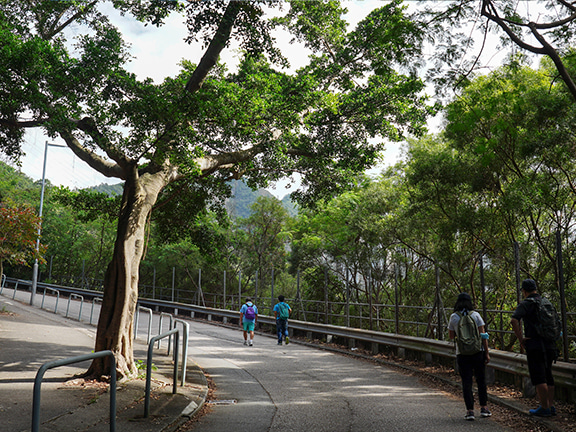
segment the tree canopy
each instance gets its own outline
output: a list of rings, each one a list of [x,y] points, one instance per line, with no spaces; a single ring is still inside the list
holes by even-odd
[[[130,333],[137,294],[139,264],[145,248],[145,226],[157,201],[163,202],[165,187],[177,181],[185,182],[189,190],[203,189],[218,197],[229,192],[223,182],[244,176],[250,186],[263,185],[296,171],[302,175],[303,190],[296,195],[303,202],[313,203],[319,196],[333,195],[349,186],[355,175],[373,164],[386,139],[399,140],[407,134],[423,133],[427,115],[433,111],[423,93],[424,86],[413,67],[421,49],[422,28],[412,22],[398,0],[370,12],[353,30],[347,30],[343,15],[345,11],[338,2],[291,2],[282,17],[274,17],[266,11],[273,6],[284,6],[273,2],[212,1],[192,3],[120,0],[113,1],[114,8],[146,24],[161,25],[169,13],[185,13],[190,42],[200,39],[206,50],[200,59],[182,59],[180,73],[157,84],[148,79],[140,80],[125,68],[131,54],[120,30],[112,25],[101,2],[57,2],[51,1],[17,2],[1,1],[0,17],[0,149],[13,159],[20,156],[26,129],[39,128],[52,138],[60,137],[81,160],[104,175],[125,181],[114,253],[106,274],[103,310],[99,320],[96,349],[111,349],[119,355],[118,370],[123,375],[134,373]],[[271,31],[282,25],[313,52],[307,65],[294,72],[283,71],[287,61],[276,45]],[[217,60],[232,40],[239,41],[244,52],[238,70],[230,71]],[[106,360],[97,359],[89,373],[98,376],[106,372]]]

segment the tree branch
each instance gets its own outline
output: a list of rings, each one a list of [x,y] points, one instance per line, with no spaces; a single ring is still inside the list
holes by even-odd
[[[544,49],[546,54],[551,58],[555,65],[562,78],[569,90],[573,98],[576,100],[576,85],[572,79],[565,66],[562,60],[555,49],[553,48],[537,30],[537,29],[533,23],[530,23],[529,27],[536,38],[542,45]]]
[[[188,92],[193,93],[200,89],[206,77],[218,60],[220,54],[226,45],[230,37],[233,26],[241,7],[239,0],[233,0],[228,5],[216,32],[200,62],[187,82],[185,89]]]
[[[513,32],[505,21],[505,20],[499,17],[494,9],[492,4],[490,0],[483,0],[481,15],[496,23],[509,36],[512,41],[520,47],[534,53],[543,55],[546,54],[545,50],[531,45],[525,42],[521,39]],[[488,8],[492,8],[493,13],[489,12]]]
[[[91,137],[98,146],[100,148],[114,161],[119,165],[126,168],[130,162],[125,155],[116,149],[102,133],[98,129],[94,121],[91,117],[84,117],[84,118],[74,122],[79,129]]]
[[[86,162],[89,166],[107,177],[113,177],[123,179],[121,180],[126,180],[126,173],[119,164],[113,163],[108,161],[92,151],[83,146],[72,134],[69,130],[64,131],[60,131],[60,135],[65,141],[67,145],[82,161]]]

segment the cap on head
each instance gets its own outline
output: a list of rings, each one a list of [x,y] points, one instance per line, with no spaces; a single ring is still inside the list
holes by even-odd
[[[471,303],[472,299],[471,296],[467,293],[463,292],[458,295],[457,301],[470,301]]]
[[[527,292],[532,292],[537,290],[536,282],[534,280],[530,279],[527,279],[522,282],[522,290],[523,290]]]

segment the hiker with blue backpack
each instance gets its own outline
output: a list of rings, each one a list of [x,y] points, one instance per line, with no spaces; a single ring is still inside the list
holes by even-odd
[[[552,364],[556,361],[558,354],[556,343],[561,337],[561,324],[556,310],[549,300],[541,296],[537,291],[536,281],[528,278],[522,282],[522,292],[524,299],[517,307],[511,318],[511,322],[514,332],[526,354],[530,379],[536,390],[540,404],[537,408],[529,410],[529,414],[540,417],[548,417],[557,414],[554,405],[554,396],[555,384],[552,372]],[[524,334],[521,326],[520,321],[524,322]]]
[[[258,310],[256,306],[252,301],[251,298],[247,298],[245,304],[241,307],[240,312],[240,322],[243,328],[244,345],[253,346],[254,332],[255,327],[257,320],[258,314]],[[250,336],[248,341],[248,335]]]
[[[288,319],[290,315],[292,310],[288,304],[284,302],[285,298],[282,294],[278,296],[279,303],[276,304],[273,309],[276,320],[276,326],[278,338],[278,345],[282,345],[282,341],[284,337],[285,344],[289,344],[288,327]]]
[[[473,377],[475,377],[478,390],[481,417],[490,417],[491,413],[487,407],[487,389],[485,373],[485,366],[490,360],[488,345],[488,335],[485,331],[485,322],[479,313],[475,311],[471,296],[467,293],[459,293],[454,308],[454,312],[451,316],[448,327],[449,331],[449,337],[456,340],[456,351],[458,370],[462,380],[462,386],[466,410],[465,419],[469,421],[475,420],[473,386]]]

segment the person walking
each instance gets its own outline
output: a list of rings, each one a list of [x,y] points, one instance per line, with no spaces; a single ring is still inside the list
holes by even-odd
[[[463,393],[466,409],[465,419],[471,421],[475,420],[473,386],[473,377],[475,377],[478,390],[481,417],[488,417],[492,415],[487,406],[487,388],[485,374],[485,366],[490,360],[488,345],[488,335],[485,331],[485,323],[480,314],[474,308],[471,296],[467,293],[460,293],[454,307],[454,312],[451,316],[448,327],[449,331],[449,337],[456,340],[456,347],[457,363],[462,382]]]
[[[240,322],[243,328],[244,345],[253,346],[254,331],[258,316],[258,310],[256,306],[252,301],[251,298],[247,298],[245,304],[241,307],[240,312]]]
[[[557,413],[554,404],[554,398],[555,384],[551,366],[558,356],[558,352],[554,338],[546,338],[539,332],[538,327],[542,327],[539,311],[542,307],[544,300],[537,291],[536,281],[527,279],[522,282],[522,292],[524,300],[519,303],[511,319],[512,328],[526,354],[530,378],[536,389],[540,404],[537,408],[528,410],[531,415],[542,417],[548,417]],[[556,310],[550,305],[552,312],[552,319],[558,322]],[[521,326],[520,321],[524,322],[524,334]],[[559,322],[552,323],[557,327]]]
[[[284,302],[285,298],[283,295],[279,295],[278,298],[279,302],[275,305],[273,309],[276,320],[276,326],[278,338],[278,345],[282,345],[283,337],[286,344],[289,344],[288,327],[288,319],[292,311],[292,310],[288,304]]]

